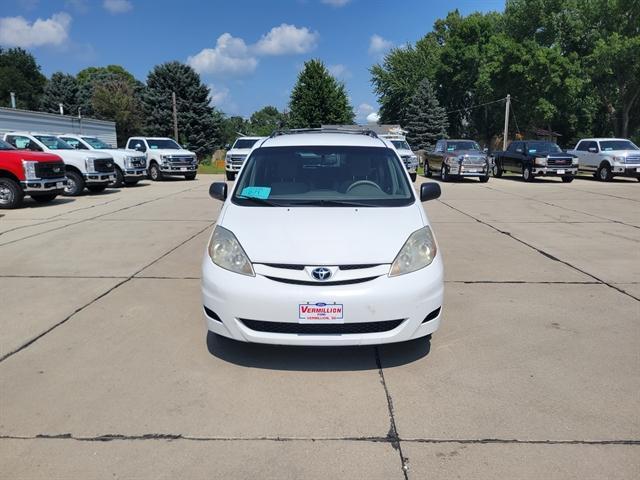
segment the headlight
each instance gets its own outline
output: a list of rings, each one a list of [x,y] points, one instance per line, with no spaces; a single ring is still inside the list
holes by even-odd
[[[431,264],[437,253],[437,246],[429,226],[426,226],[414,232],[413,232],[405,243],[396,257],[390,269],[389,276],[391,277],[413,272],[423,268]]]
[[[624,164],[625,162],[625,157],[621,156],[616,156],[613,158],[615,163],[620,163]]]
[[[160,156],[162,164],[167,164],[169,161],[171,157],[168,155],[162,155]]]
[[[445,161],[445,163],[452,166],[453,165],[457,165],[458,163],[458,159],[454,157],[447,157]]]
[[[133,167],[133,163],[134,157],[127,156],[125,157],[124,158],[124,162],[125,168],[127,168],[128,169]]]
[[[573,157],[572,160],[572,165],[577,165],[579,164],[579,160],[578,157]]]
[[[94,172],[95,171],[94,158],[88,157],[87,159],[86,157],[85,163],[87,171],[92,172]]]
[[[535,158],[534,162],[536,166],[546,166],[547,164],[547,158],[545,157],[539,157]]]
[[[37,179],[38,178],[35,171],[36,161],[32,161],[22,160],[22,163],[25,176],[26,179],[29,180]]]
[[[208,247],[208,252],[213,263],[222,268],[237,273],[250,276],[255,276],[254,270],[250,261],[240,244],[232,232],[220,226],[216,226]]]

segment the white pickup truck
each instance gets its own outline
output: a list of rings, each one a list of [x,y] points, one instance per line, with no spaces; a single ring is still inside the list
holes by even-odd
[[[628,139],[608,138],[591,138],[579,140],[574,150],[567,151],[579,158],[579,170],[593,173],[594,177],[602,181],[609,181],[616,176],[624,176],[636,178],[640,182],[640,148]]]
[[[249,153],[257,142],[266,138],[267,137],[251,137],[247,136],[237,138],[233,145],[227,152],[225,158],[225,167],[226,177],[228,181],[233,181],[237,173],[241,168]]]
[[[58,135],[58,137],[77,150],[92,151],[98,151],[110,155],[113,159],[115,163],[115,171],[116,179],[113,184],[114,187],[121,187],[125,185],[129,186],[134,185],[147,176],[146,157],[142,154],[133,150],[128,150],[114,149],[96,137],[83,135],[70,134]]]
[[[409,174],[412,181],[415,182],[417,177],[417,169],[419,165],[418,157],[411,149],[404,135],[396,134],[384,134],[379,136],[391,142],[398,153]]]
[[[153,181],[161,181],[165,175],[174,175],[183,176],[188,180],[192,180],[196,178],[198,165],[196,154],[183,148],[171,138],[163,137],[132,137],[128,139],[126,147],[129,150],[133,150],[144,153],[147,161],[149,176]]]
[[[101,152],[86,152],[78,151],[54,135],[41,133],[23,132],[12,132],[4,134],[4,140],[18,149],[23,149],[51,153],[59,156],[64,161],[67,180],[63,195],[76,196],[81,194],[85,187],[91,192],[100,192],[106,189],[116,178],[113,158],[109,155]]]

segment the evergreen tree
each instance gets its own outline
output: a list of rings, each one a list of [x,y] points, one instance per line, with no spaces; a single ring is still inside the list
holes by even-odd
[[[432,148],[438,139],[447,138],[447,129],[449,124],[445,110],[439,103],[431,84],[427,79],[423,79],[420,83],[416,92],[412,98],[407,111],[407,129],[409,133],[407,137],[412,147],[417,150]]]
[[[155,66],[149,74],[147,80],[147,86],[144,97],[147,119],[147,134],[173,137],[172,91],[176,94],[177,111],[179,135],[179,142],[189,149],[197,153],[199,157],[212,153],[217,143],[216,135],[219,131],[219,122],[210,103],[210,89],[202,83],[199,76],[190,66],[175,61]]]
[[[271,135],[273,132],[286,126],[286,118],[284,114],[279,111],[276,107],[271,106],[267,106],[253,113],[250,118],[250,131],[252,135],[263,136]]]
[[[136,84],[122,78],[113,77],[97,83],[94,86],[91,101],[94,114],[96,118],[115,121],[118,141],[118,146],[124,146],[128,138],[141,133],[143,128],[144,122],[143,106],[140,94],[136,90]]]
[[[78,95],[79,90],[78,83],[75,77],[61,72],[55,72],[45,85],[41,103],[41,109],[46,112],[55,113],[59,113],[59,104],[62,103],[64,108],[64,113],[68,115],[77,115],[79,106]]]
[[[315,59],[306,62],[303,69],[298,76],[297,81],[290,96],[290,123],[293,128],[300,128],[319,127],[323,124],[353,124],[355,115],[349,102],[344,84],[336,80],[328,71],[324,64],[319,60]]]
[[[10,92],[16,93],[16,102],[17,108],[35,110],[39,109],[41,97],[46,80],[46,77],[41,73],[40,68],[32,54],[21,48],[4,49],[0,48],[0,106],[5,107],[11,106],[11,101]]]

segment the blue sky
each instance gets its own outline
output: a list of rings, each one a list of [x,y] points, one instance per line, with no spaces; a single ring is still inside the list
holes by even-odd
[[[476,11],[503,10],[504,0],[470,0],[444,1],[418,0],[266,0],[262,1],[128,0],[4,0],[0,15],[0,46],[21,46],[32,52],[46,75],[59,71],[75,74],[84,67],[120,64],[143,82],[153,65],[172,60],[186,61],[199,71],[204,82],[211,87],[214,104],[228,114],[247,116],[267,104],[283,109],[287,104],[290,91],[305,60],[319,57],[345,85],[360,122],[378,106],[370,82],[369,67],[379,61],[389,48],[416,41],[431,29],[434,21],[457,7],[464,15]]]

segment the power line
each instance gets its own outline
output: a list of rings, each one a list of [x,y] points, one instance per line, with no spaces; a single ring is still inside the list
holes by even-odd
[[[496,103],[503,102],[507,99],[506,98],[502,98],[500,99],[488,102],[481,104],[475,105],[468,107],[456,110],[449,111],[445,112],[447,114],[454,113],[476,109],[484,106]]]

